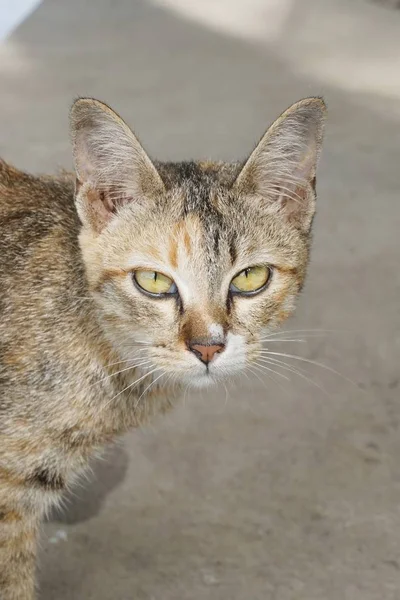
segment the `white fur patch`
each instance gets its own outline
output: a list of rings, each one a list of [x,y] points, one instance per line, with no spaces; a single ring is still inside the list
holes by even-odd
[[[246,362],[246,338],[242,335],[228,333],[226,340],[226,346],[224,352],[218,355],[215,361],[215,367],[217,371],[219,366],[224,367],[224,369],[235,371],[236,369],[244,366]],[[211,362],[211,367],[214,365]]]
[[[214,338],[219,338],[223,336],[223,330],[222,326],[216,323],[212,323],[209,327],[209,332],[211,337]]]

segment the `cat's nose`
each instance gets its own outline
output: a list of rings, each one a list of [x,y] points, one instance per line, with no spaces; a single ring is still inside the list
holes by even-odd
[[[194,343],[190,343],[189,348],[201,361],[207,365],[212,361],[216,354],[222,353],[225,348],[225,345],[221,343],[206,345]]]

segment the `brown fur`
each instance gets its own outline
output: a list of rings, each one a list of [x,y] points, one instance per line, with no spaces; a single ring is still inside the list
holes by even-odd
[[[296,104],[279,118],[244,165],[203,162],[152,163],[127,125],[106,106],[94,100],[78,100],[70,114],[77,182],[75,176],[33,177],[0,161],[0,600],[31,600],[34,595],[34,561],[37,529],[45,512],[86,467],[88,458],[130,427],[135,427],[156,413],[168,411],[173,403],[169,382],[205,385],[237,372],[251,362],[260,350],[260,333],[281,323],[292,311],[306,272],[315,195],[313,188],[325,105],[315,97]],[[231,294],[228,284],[240,270],[256,264],[269,264],[274,272],[267,290],[249,298]],[[174,279],[179,293],[159,300],[145,295],[133,283],[132,272],[140,268],[154,269]],[[188,348],[194,343],[225,348],[207,368]]]

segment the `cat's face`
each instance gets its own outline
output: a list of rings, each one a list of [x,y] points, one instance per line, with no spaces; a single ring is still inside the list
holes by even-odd
[[[201,386],[235,374],[257,358],[262,334],[285,320],[291,313],[303,281],[307,264],[310,230],[315,201],[315,167],[319,152],[324,106],[320,99],[307,99],[290,108],[266,134],[244,166],[209,163],[153,164],[127,126],[109,109],[95,100],[79,100],[73,107],[72,118],[77,176],[77,206],[83,225],[80,241],[91,290],[98,307],[100,323],[121,359],[181,382]]]

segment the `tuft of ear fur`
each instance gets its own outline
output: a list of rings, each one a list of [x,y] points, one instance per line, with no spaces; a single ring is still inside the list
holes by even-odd
[[[239,194],[261,196],[268,204],[269,209],[279,214],[285,219],[303,232],[309,232],[315,210],[315,185],[316,169],[321,149],[326,111],[326,105],[321,98],[311,96],[294,104],[279,117],[266,132],[252,153],[239,174],[233,187]]]
[[[78,213],[83,223],[98,233],[104,228],[118,209],[127,203],[143,197],[153,197],[163,192],[164,185],[155,167],[138,140],[125,122],[110,108],[105,104],[92,98],[80,98],[73,104],[70,114],[70,129],[73,147],[73,154],[77,179],[76,184],[76,199]]]

